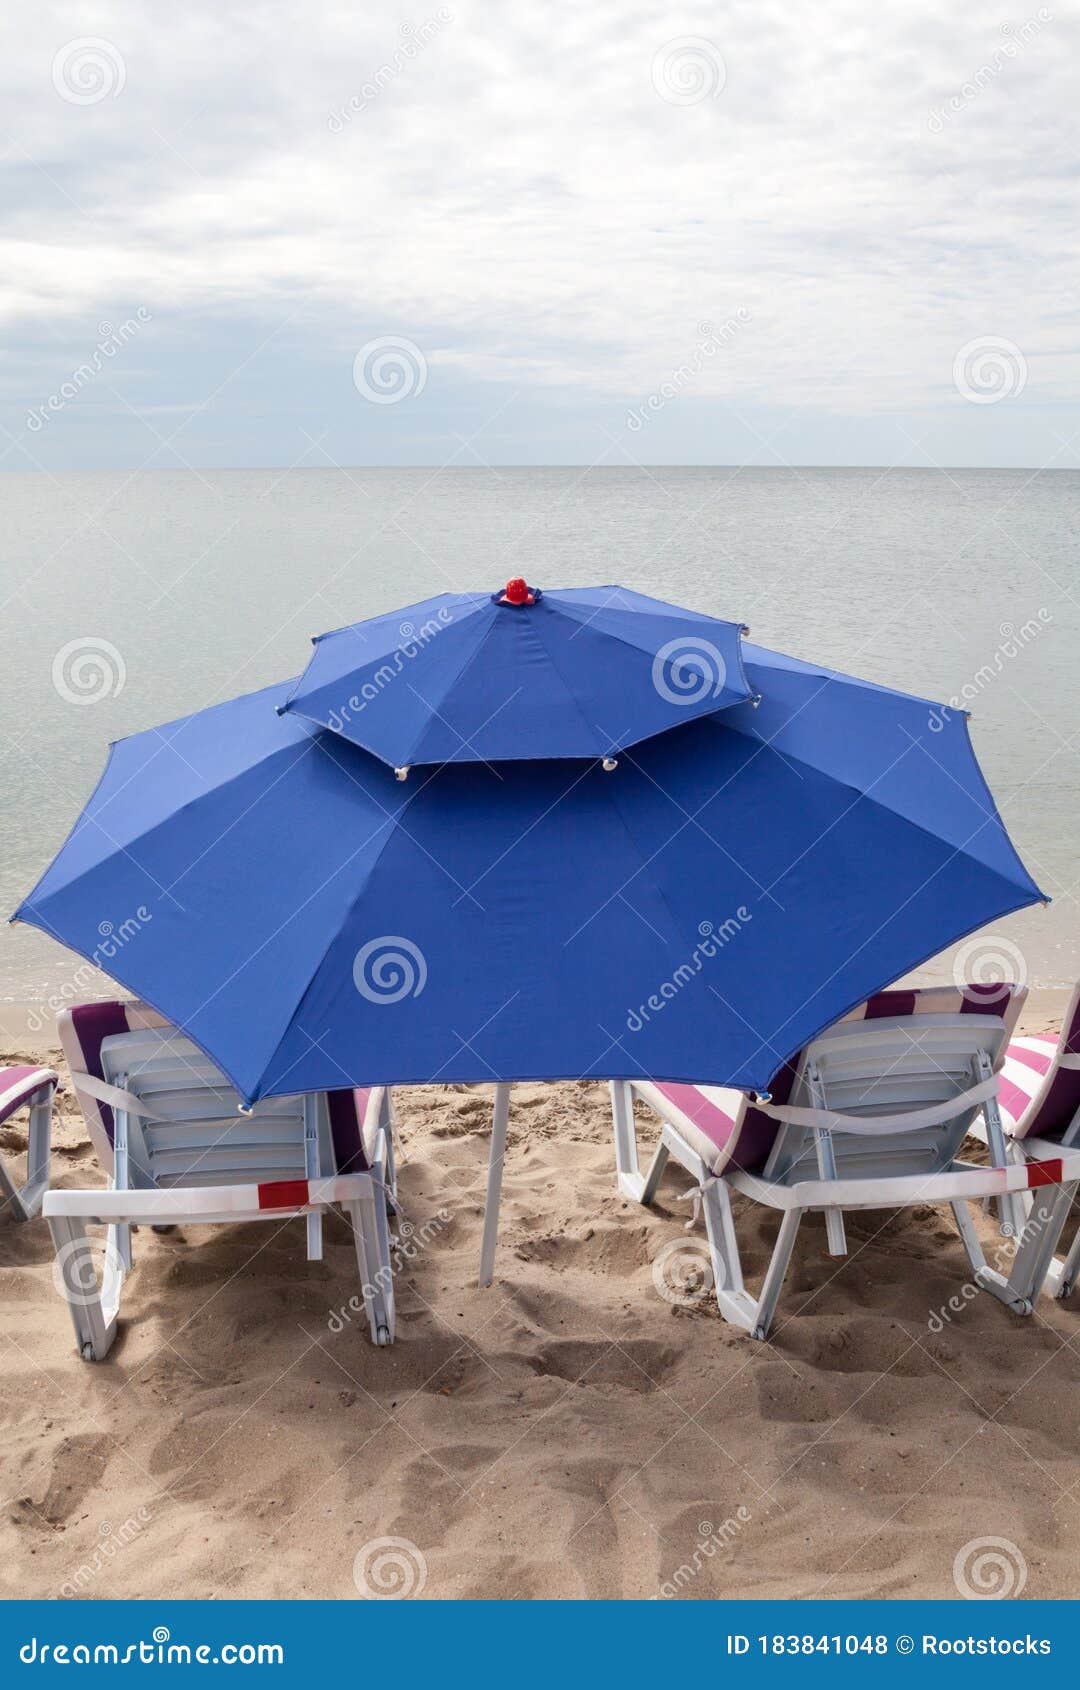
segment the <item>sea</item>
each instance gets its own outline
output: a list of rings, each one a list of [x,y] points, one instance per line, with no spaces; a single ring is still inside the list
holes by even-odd
[[[6,650],[0,719],[0,902],[9,914],[58,849],[92,789],[111,740],[300,672],[317,633],[447,591],[494,589],[518,574],[545,588],[615,583],[750,625],[753,641],[972,712],[972,739],[1006,824],[1033,877],[1053,901],[996,923],[974,965],[990,978],[999,962],[1036,988],[1070,985],[1080,972],[1080,546],[1080,472],[1012,470],[565,467],[507,468],[442,468],[0,474],[0,582]],[[38,1006],[68,986],[79,961],[38,931],[17,925],[0,928],[0,1004]],[[919,971],[927,982],[950,979],[956,958],[949,952]]]

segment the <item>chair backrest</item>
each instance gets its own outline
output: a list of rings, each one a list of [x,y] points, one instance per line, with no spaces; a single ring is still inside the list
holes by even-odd
[[[779,1123],[743,1094],[730,1088],[663,1081],[637,1087],[647,1099],[655,1091],[658,1107],[702,1136],[702,1154],[715,1174],[729,1164],[748,1172],[759,1172],[767,1164],[780,1132]],[[1027,989],[1013,985],[982,987],[936,987],[913,990],[887,989],[854,1008],[837,1026],[896,1018],[949,1015],[989,1019],[1004,1029],[1007,1037],[1015,1028]],[[780,1067],[769,1086],[772,1105],[791,1103],[797,1078],[806,1050],[802,1050]]]
[[[333,1165],[326,1094],[270,1099],[255,1103],[248,1114],[239,1114],[240,1097],[233,1086],[192,1042],[168,1029],[144,1029],[104,1038],[101,1050],[104,1081],[137,1096],[154,1118],[132,1111],[128,1118],[129,1184],[140,1187],[168,1187],[284,1180],[327,1173]]]
[[[1064,1016],[1060,1039],[1048,1034],[1015,1039],[1009,1044],[1001,1077],[1000,1103],[1004,1124],[1018,1138],[1034,1137],[1073,1142],[1080,1138],[1080,984],[1073,990]]]
[[[139,1032],[154,1032],[158,1038],[182,1038],[158,1012],[136,1000],[116,1000],[77,1006],[58,1015],[58,1033],[71,1074],[86,1073],[101,1081],[106,1079],[103,1055],[106,1042]],[[324,1170],[345,1173],[369,1171],[370,1163],[365,1150],[365,1125],[382,1100],[372,1088],[348,1088],[322,1094],[322,1107],[329,1124],[330,1159],[324,1162]],[[93,1097],[72,1080],[99,1163],[110,1173],[113,1169],[114,1112],[108,1104]],[[201,1065],[208,1078],[212,1074],[219,1092],[227,1088],[231,1104],[228,1116],[228,1129],[233,1133],[253,1118],[239,1115],[237,1093],[190,1040],[181,1042],[196,1053],[190,1068],[194,1074]],[[281,1100],[274,1099],[254,1106],[260,1111]],[[296,1106],[297,1099],[284,1100]]]
[[[809,1044],[801,1056],[790,1099],[793,1107],[825,1109],[856,1117],[904,1116],[945,1104],[992,1076],[1003,1056],[1008,1032],[998,1015],[931,1014],[924,1011],[915,1014],[841,1021]],[[870,1137],[834,1129],[831,1139],[837,1178],[932,1174],[949,1167],[981,1106],[967,1102],[940,1122],[913,1130],[877,1131]],[[782,1123],[764,1170],[764,1177],[788,1184],[820,1177],[818,1135],[811,1125]]]
[[[851,1010],[836,1026],[859,1022],[929,1015],[949,1015],[988,1017],[1001,1022],[1007,1040],[1013,1033],[1027,994],[1027,987],[1008,983],[991,985],[925,987],[909,990],[891,988],[881,991]],[[733,1164],[751,1172],[766,1165],[777,1140],[779,1124],[747,1100],[737,1121],[731,1158]],[[791,1103],[797,1076],[806,1054],[805,1047],[781,1066],[769,1086],[773,1105]]]

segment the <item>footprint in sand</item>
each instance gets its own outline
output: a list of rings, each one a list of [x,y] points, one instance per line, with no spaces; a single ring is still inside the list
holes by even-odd
[[[108,1437],[96,1434],[80,1434],[63,1439],[54,1454],[47,1484],[41,1497],[31,1496],[25,1514],[25,1523],[54,1526],[63,1525],[82,1505],[87,1495],[99,1482],[105,1470],[112,1445]]]

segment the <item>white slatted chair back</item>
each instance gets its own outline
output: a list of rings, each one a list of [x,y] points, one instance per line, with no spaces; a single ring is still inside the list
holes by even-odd
[[[903,1116],[944,1104],[991,1078],[1001,1060],[1007,1035],[1004,1021],[993,1015],[915,1015],[884,1019],[841,1022],[812,1042],[801,1055],[790,1107],[828,1110],[854,1117]],[[905,1131],[898,1119],[897,1132],[876,1131],[866,1136],[835,1129],[829,1133],[835,1176],[842,1179],[934,1174],[949,1167],[981,1105],[967,1104],[940,1123]],[[786,1185],[819,1178],[822,1172],[819,1133],[809,1125],[784,1123],[761,1176]]]
[[[101,1047],[103,1074],[108,1083],[134,1095],[148,1112],[142,1116],[132,1110],[127,1117],[128,1186],[163,1188],[300,1179],[331,1172],[334,1163],[326,1094],[265,1099],[252,1105],[249,1113],[239,1113],[240,1097],[234,1087],[190,1040],[166,1030],[147,1029],[105,1038]]]

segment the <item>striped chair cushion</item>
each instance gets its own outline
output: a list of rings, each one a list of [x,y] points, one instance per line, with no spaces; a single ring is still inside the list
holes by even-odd
[[[1061,1066],[1062,1056],[1080,1056],[1080,986],[1073,992],[1064,1020],[1061,1036],[1037,1035],[1018,1038],[1009,1044],[1000,1083],[999,1100],[1005,1130],[1019,1138],[1033,1137],[1059,1139],[1070,1125],[1080,1106],[1080,1070]]]
[[[1008,1037],[1014,1032],[1027,994],[1026,987],[1004,983],[983,985],[973,984],[964,987],[946,986],[906,990],[891,988],[875,994],[841,1020],[875,1019],[928,1013],[937,1014],[992,1014],[1001,1017]]]
[[[28,1103],[35,1093],[45,1086],[57,1087],[58,1074],[50,1068],[42,1066],[22,1065],[0,1067],[0,1125]]]
[[[733,1140],[745,1101],[744,1095],[735,1089],[662,1081],[635,1085],[634,1090],[672,1125],[715,1174],[730,1158]]]

